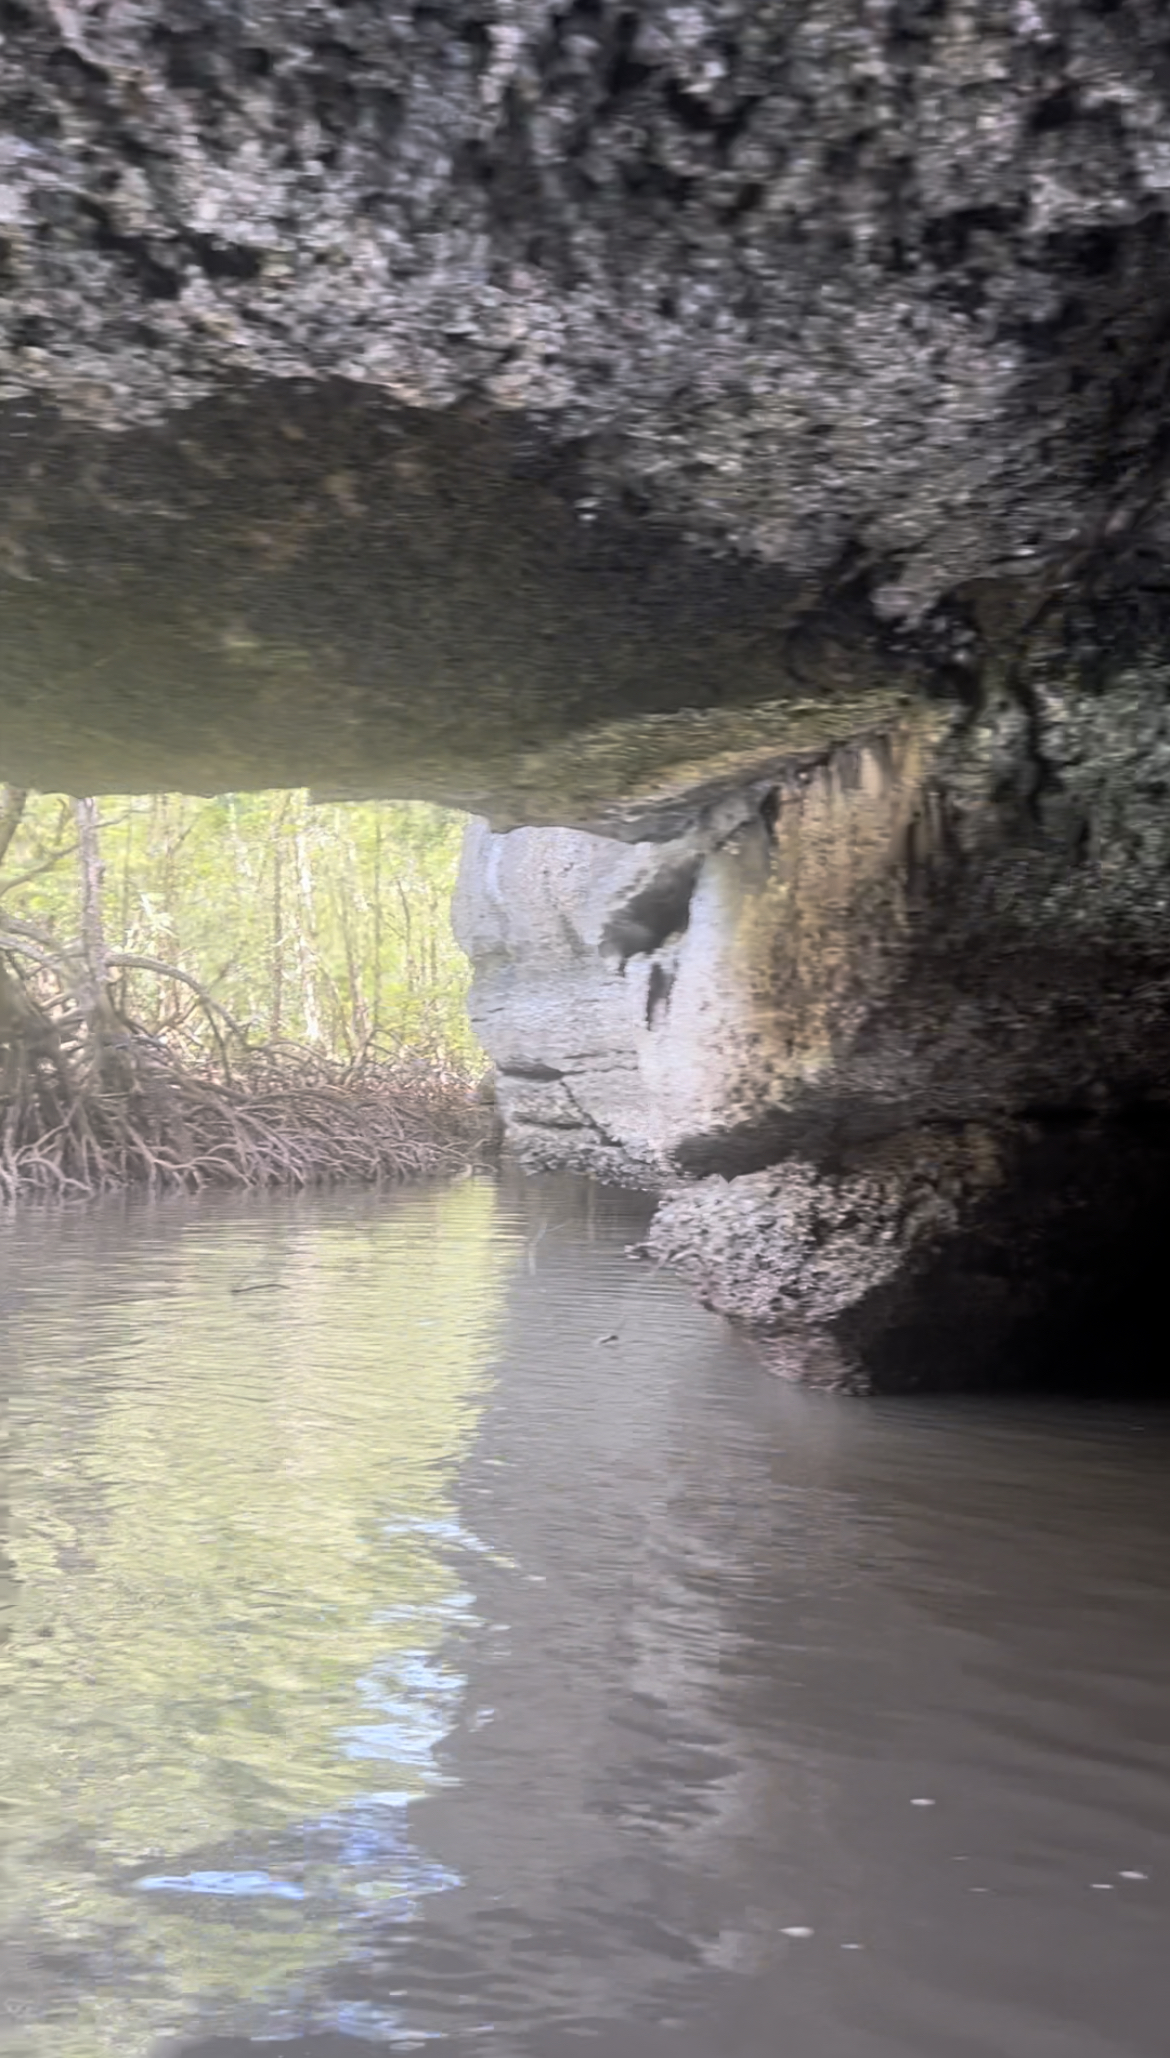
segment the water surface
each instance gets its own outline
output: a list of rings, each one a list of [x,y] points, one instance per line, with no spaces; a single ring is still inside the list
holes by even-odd
[[[129,1207],[0,1223],[0,1377],[3,1400],[3,1871],[0,1877],[0,2049],[7,2058],[333,2058],[430,2044],[449,2058],[900,2058],[1162,2058],[1170,2009],[1170,1423],[1151,1411],[969,1403],[845,1402],[777,1386],[676,1281],[629,1263],[630,1205],[554,1181],[503,1189],[476,1180],[401,1195]]]

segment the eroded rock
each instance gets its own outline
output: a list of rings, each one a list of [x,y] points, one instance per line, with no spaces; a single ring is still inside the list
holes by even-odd
[[[514,1147],[533,1165],[571,1165],[657,1187],[665,1195],[646,1252],[685,1271],[710,1303],[757,1338],[772,1369],[833,1387],[897,1387],[1025,1376],[1043,1357],[1045,1322],[1075,1351],[1084,1325],[1169,1188],[1166,1138],[1170,1096],[1170,973],[1163,947],[1170,859],[1170,705],[1161,671],[1119,676],[1104,698],[1037,668],[1032,735],[1046,772],[1042,786],[1011,784],[1019,711],[1010,699],[967,725],[925,724],[834,752],[763,791],[749,790],[676,843],[624,847],[565,831],[469,832],[457,928],[476,965],[472,1016],[501,1073],[501,1106]]]
[[[1137,527],[1160,557],[1170,243],[1163,11],[1157,1],[861,6],[854,0],[663,0],[633,9],[616,0],[116,0],[7,0],[0,17],[0,752],[11,775],[43,786],[211,788],[307,780],[341,793],[428,793],[515,822],[566,822],[655,835],[688,816],[692,791],[752,774],[756,757],[815,751],[1014,661],[1015,641],[1056,580],[1115,559]]]
[[[796,1157],[766,1171],[731,1179],[708,1179],[670,1195],[653,1221],[644,1255],[676,1265],[700,1290],[706,1303],[741,1326],[757,1341],[770,1368],[782,1376],[839,1390],[868,1391],[876,1379],[873,1360],[889,1342],[889,1288],[907,1303],[932,1255],[962,1232],[997,1198],[1005,1173],[1003,1146],[993,1129],[970,1125],[948,1129],[918,1129],[890,1138],[843,1163],[815,1165]],[[882,1311],[873,1334],[866,1318],[877,1300]],[[921,1380],[946,1373],[922,1365]]]
[[[546,423],[585,446],[593,501],[631,492],[673,526],[820,580],[854,550],[878,568],[884,607],[901,613],[1005,564],[1024,568],[1096,529],[1147,462],[1148,421],[1164,407],[1160,334],[1168,275],[1165,23],[1159,0],[863,5],[853,0],[662,0],[632,9],[616,0],[121,0],[7,0],[0,28],[0,123],[6,391],[37,394],[115,426],[157,419],[238,379],[343,378],[416,409],[441,410],[469,397]]]
[[[505,1119],[531,1158],[649,1182],[776,1180],[788,1309],[767,1315],[858,1377],[918,1310],[957,1290],[963,1252],[1010,1329],[1042,1277],[1073,1282],[1089,1261],[1075,1226],[1158,1186],[1117,1124],[1150,1120],[1168,1088],[1167,521],[1170,91],[1161,1],[661,0],[95,0],[0,0],[0,771],[23,784],[84,791],[309,784],[339,795],[422,794],[515,825],[603,833],[478,843],[490,880],[461,907]],[[897,1182],[916,1195],[946,1136],[994,1136],[999,1184],[963,1181],[910,1236]],[[822,1318],[810,1297],[818,1238],[869,1287]],[[1006,1255],[1048,1190],[1025,1287]]]

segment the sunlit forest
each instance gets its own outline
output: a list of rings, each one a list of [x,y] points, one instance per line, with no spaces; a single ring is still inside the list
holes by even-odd
[[[467,966],[450,933],[448,912],[462,829],[462,818],[424,803],[313,804],[304,791],[195,798],[174,795],[102,798],[94,807],[101,923],[108,952],[177,967],[192,976],[253,1039],[302,1045],[344,1061],[409,1051],[464,1067],[476,1059],[465,1007]],[[25,796],[5,851],[4,804],[0,798],[0,934],[22,922],[64,944],[82,931],[83,915],[77,804],[59,795]],[[119,962],[112,968],[126,1012],[146,1028],[207,1043],[211,1024],[190,987],[149,967]]]
[[[314,804],[306,793],[85,798],[38,795],[0,785],[0,1202],[29,1198],[80,1199],[144,1184],[152,1190],[311,1185],[448,1173],[466,1167],[489,1137],[472,1089],[480,1061],[464,1007],[468,970],[450,931],[448,912],[462,832],[459,817],[422,803]]]

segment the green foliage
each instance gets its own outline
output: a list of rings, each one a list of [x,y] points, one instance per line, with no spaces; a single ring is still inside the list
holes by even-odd
[[[194,974],[255,1040],[292,1041],[344,1060],[410,1051],[464,1067],[478,1060],[465,1009],[467,966],[450,933],[448,914],[462,828],[460,816],[417,801],[313,806],[304,792],[227,795],[205,800],[175,795],[102,800],[103,922],[109,948],[164,960]],[[30,797],[0,874],[0,911],[37,924],[63,943],[78,931],[78,898],[71,804],[57,796]],[[129,1013],[151,1031],[181,1026],[198,1044],[209,1035],[204,1016],[179,984],[138,970],[120,974]]]

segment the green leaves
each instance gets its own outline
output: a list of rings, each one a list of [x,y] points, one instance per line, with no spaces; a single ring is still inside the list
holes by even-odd
[[[458,857],[463,818],[418,801],[312,805],[304,792],[227,795],[206,799],[174,795],[104,799],[100,804],[103,921],[110,949],[173,962],[190,972],[260,1039],[271,1034],[342,1059],[413,1052],[462,1068],[476,1063],[478,1052],[465,1015],[468,968],[449,931],[448,910]],[[70,805],[59,796],[30,795],[5,813],[16,816],[0,864],[0,908],[67,943],[80,929],[76,843]],[[197,1048],[209,1033],[187,990],[143,971],[123,972],[131,1013],[150,1028],[179,1030]]]

